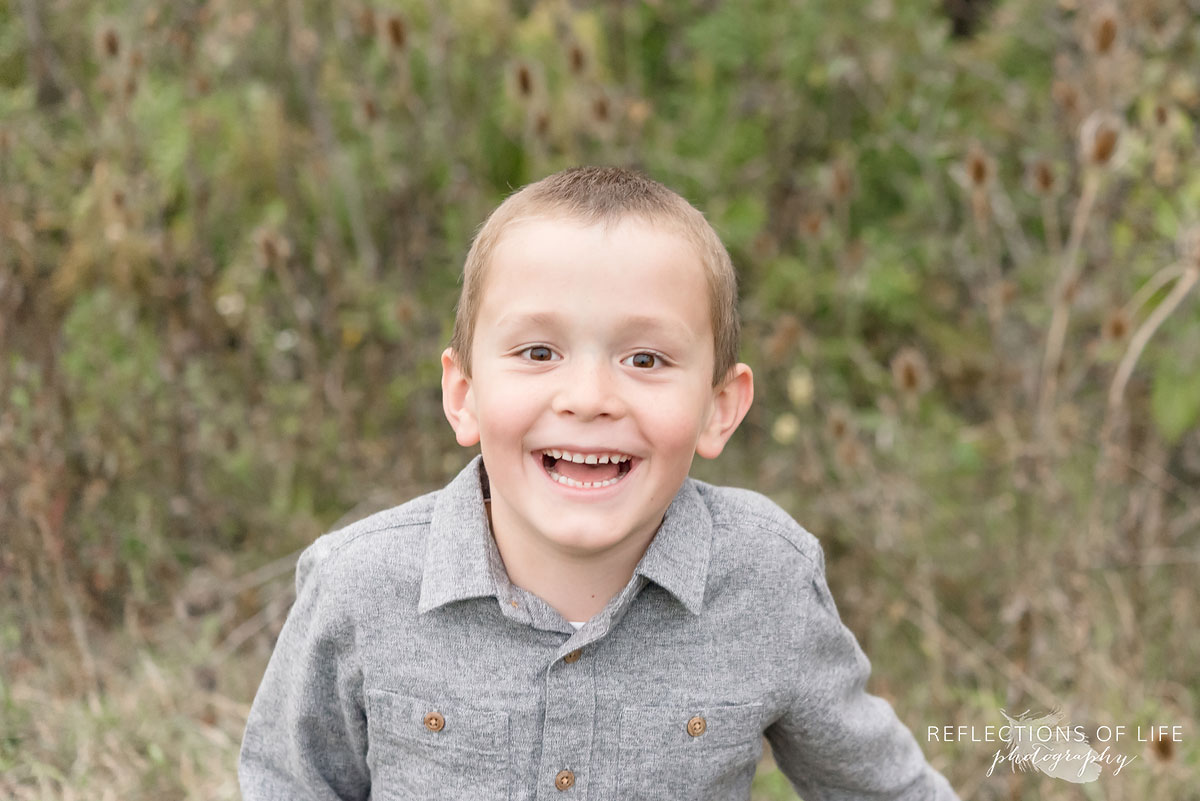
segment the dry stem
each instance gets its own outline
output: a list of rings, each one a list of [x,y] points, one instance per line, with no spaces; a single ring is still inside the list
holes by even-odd
[[[1044,437],[1047,418],[1055,400],[1058,367],[1061,357],[1070,315],[1071,302],[1067,290],[1078,277],[1079,269],[1078,264],[1083,237],[1098,193],[1100,181],[1099,173],[1093,170],[1085,173],[1082,192],[1072,221],[1069,239],[1055,291],[1054,308],[1041,375],[1040,393],[1037,411],[1037,429]]]
[[[1144,284],[1125,306],[1124,311],[1131,320],[1140,308],[1160,289],[1172,280],[1181,275],[1184,269],[1183,265],[1178,262],[1161,269]]]
[[[1125,389],[1133,369],[1149,340],[1165,320],[1178,306],[1194,284],[1200,279],[1200,265],[1193,264],[1186,268],[1166,298],[1152,312],[1135,333],[1125,354],[1120,363],[1109,391],[1108,402],[1110,413],[1122,403]]]

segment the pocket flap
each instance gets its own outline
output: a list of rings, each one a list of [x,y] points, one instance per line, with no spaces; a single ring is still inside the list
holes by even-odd
[[[761,718],[762,704],[756,704],[683,707],[641,706],[623,708],[621,719],[621,748],[643,748],[651,751],[665,749],[704,749],[746,746],[758,747],[762,736]],[[702,733],[695,735],[689,732],[689,723],[696,718],[703,720]],[[701,726],[693,724],[692,731],[700,730]]]
[[[369,726],[390,735],[440,748],[454,748],[479,753],[505,754],[509,746],[509,717],[507,712],[469,708],[460,705],[402,695],[388,690],[368,689],[366,695]],[[425,721],[431,712],[441,716],[437,730],[431,729]]]

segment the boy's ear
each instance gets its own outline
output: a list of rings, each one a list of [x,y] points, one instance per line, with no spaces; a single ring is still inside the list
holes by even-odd
[[[712,459],[719,456],[728,440],[744,418],[753,400],[753,378],[751,368],[743,363],[737,363],[723,384],[715,390],[713,405],[707,424],[701,432],[696,448],[696,453],[704,458]]]
[[[480,439],[478,422],[474,408],[474,400],[469,377],[464,374],[459,365],[452,348],[446,348],[443,352],[441,360],[443,370],[442,381],[443,407],[447,419],[455,431],[458,444],[465,447],[474,446]]]

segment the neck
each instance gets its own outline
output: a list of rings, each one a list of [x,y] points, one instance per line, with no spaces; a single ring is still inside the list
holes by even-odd
[[[510,580],[513,584],[534,594],[545,601],[569,621],[586,621],[604,608],[628,583],[655,532],[643,538],[631,539],[612,549],[601,553],[578,555],[563,552],[542,540],[521,536],[505,525],[495,526],[490,502],[487,506],[490,527]]]

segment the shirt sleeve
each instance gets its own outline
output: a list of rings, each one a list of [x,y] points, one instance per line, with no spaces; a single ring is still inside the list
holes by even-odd
[[[790,709],[765,732],[779,767],[805,801],[848,801],[852,799],[954,801],[958,798],[947,780],[926,761],[913,735],[898,718],[888,702],[864,691],[871,666],[851,632],[842,624],[826,582],[823,557],[818,544],[810,575],[799,592],[806,606],[799,616],[798,667]]]
[[[348,801],[370,797],[370,777],[365,758],[367,741],[362,692],[362,673],[355,646],[355,630],[346,597],[339,597],[338,588],[322,582],[323,555],[328,551],[328,540],[323,537],[303,552],[296,568],[296,600],[287,618],[251,708],[241,748],[238,771],[244,801]]]

